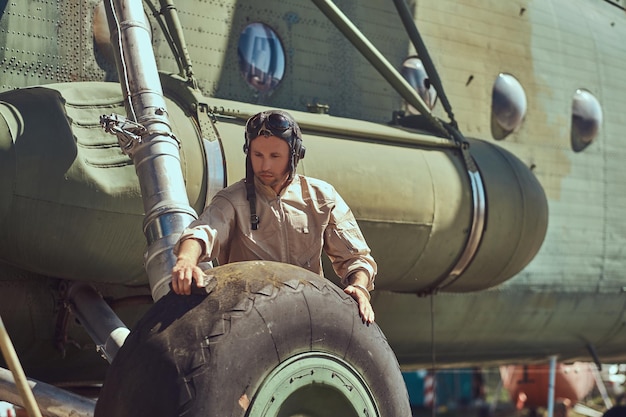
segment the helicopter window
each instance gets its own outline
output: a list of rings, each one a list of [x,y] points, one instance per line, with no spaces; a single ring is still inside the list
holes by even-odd
[[[571,140],[572,149],[576,152],[580,152],[593,142],[597,136],[603,117],[602,110],[599,102],[595,96],[589,91],[582,89],[578,89],[575,93],[572,102]]]
[[[503,139],[511,133],[519,129],[524,119],[527,109],[527,99],[523,88],[517,79],[513,75],[502,73],[495,80],[492,92],[492,102],[491,125],[492,135],[495,139],[499,140]]]
[[[285,70],[285,54],[283,46],[280,40],[272,28],[262,23],[252,23],[243,30],[240,36],[238,46],[239,67],[244,80],[252,87],[258,91],[266,93],[274,90],[283,78]]]
[[[427,106],[431,109],[435,106],[437,98],[437,92],[431,84],[421,59],[414,57],[408,57],[403,63],[401,70],[402,75],[415,90]],[[409,114],[419,114],[418,110],[406,103],[406,109]]]

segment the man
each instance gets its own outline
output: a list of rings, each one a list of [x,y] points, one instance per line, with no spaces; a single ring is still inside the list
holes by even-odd
[[[326,251],[347,293],[357,301],[360,316],[367,325],[375,321],[369,291],[373,289],[377,266],[350,209],[331,185],[323,181],[296,174],[296,166],[305,153],[300,128],[288,112],[272,110],[256,114],[246,122],[244,151],[246,155],[246,178],[220,191],[203,212],[182,234],[174,249],[177,260],[172,272],[172,290],[178,294],[191,294],[192,279],[202,283],[203,273],[197,263],[214,259],[220,264],[249,260],[267,260],[293,264],[322,275],[321,252]]]

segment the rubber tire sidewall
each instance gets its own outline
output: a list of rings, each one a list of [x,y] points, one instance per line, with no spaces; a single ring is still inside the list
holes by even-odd
[[[307,352],[327,353],[342,359],[356,370],[371,392],[381,417],[411,416],[407,391],[396,359],[378,325],[364,325],[359,317],[356,302],[328,280],[295,266],[265,262],[255,262],[226,265],[213,270],[219,284],[209,296],[181,296],[169,294],[158,301],[131,333],[110,368],[96,407],[95,417],[154,416],[246,416],[248,406],[271,371],[293,356]]]

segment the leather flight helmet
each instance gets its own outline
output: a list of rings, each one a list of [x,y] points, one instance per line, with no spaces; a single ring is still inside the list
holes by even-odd
[[[247,120],[244,137],[245,139],[243,150],[246,155],[246,181],[247,198],[250,204],[252,230],[258,230],[259,218],[256,214],[256,195],[254,187],[254,175],[250,158],[249,151],[251,142],[260,136],[270,137],[275,136],[286,141],[289,146],[291,155],[289,170],[290,168],[289,180],[293,179],[298,162],[305,157],[305,148],[302,143],[302,136],[301,131],[298,125],[291,115],[287,111],[273,109],[261,112],[256,114]]]
[[[286,141],[289,145],[291,154],[290,167],[290,179],[294,175],[298,162],[305,156],[305,148],[302,143],[302,136],[300,128],[293,118],[288,112],[281,110],[268,110],[256,114],[249,119],[246,124],[245,134],[244,153],[248,153],[251,141],[260,136],[275,136]]]

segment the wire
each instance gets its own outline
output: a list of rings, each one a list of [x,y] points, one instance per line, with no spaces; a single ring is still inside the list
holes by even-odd
[[[135,112],[131,97],[129,93],[130,91],[129,77],[128,76],[124,54],[124,50],[122,40],[121,28],[120,25],[113,2],[113,0],[109,0],[111,14],[114,19],[116,27],[119,56],[122,65],[118,67],[118,72],[122,72],[119,75],[121,76],[124,87],[125,100],[127,100],[128,104],[128,110],[132,116],[132,120],[136,122],[138,121]]]
[[[170,30],[167,28],[166,23],[163,22],[164,19],[161,12],[159,12],[153,4],[148,0],[144,0],[144,2],[150,9],[154,18],[159,26],[168,45],[177,63],[178,68],[180,76],[185,76],[186,73],[180,51],[178,51],[172,37]]]

